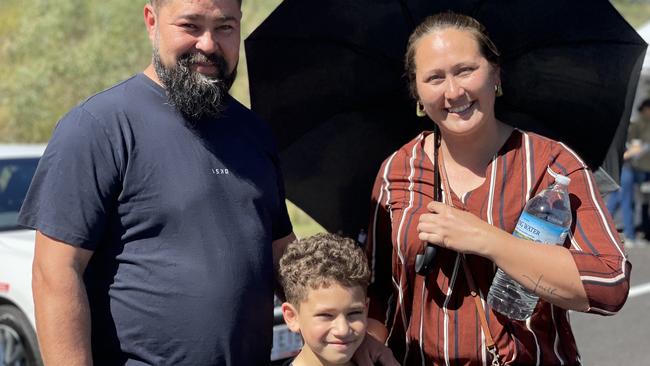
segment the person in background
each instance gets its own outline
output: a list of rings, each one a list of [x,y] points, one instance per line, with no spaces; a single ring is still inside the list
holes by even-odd
[[[287,301],[282,304],[282,312],[288,328],[293,332],[301,334],[304,344],[298,356],[293,360],[289,361],[288,366],[311,366],[354,365],[353,356],[366,337],[367,314],[367,301],[366,292],[370,277],[367,261],[363,250],[352,240],[334,234],[322,233],[290,243],[280,261],[279,276]],[[397,365],[389,349],[384,347],[383,354],[378,356],[384,365]]]
[[[414,31],[409,40],[405,59],[406,71],[418,115],[431,118],[433,131],[425,131],[388,157],[378,172],[372,195],[373,207],[367,247],[373,280],[369,288],[368,334],[388,343],[397,359],[404,365],[485,365],[490,363],[525,365],[578,365],[581,361],[566,310],[612,315],[621,309],[628,296],[630,266],[612,221],[601,199],[591,171],[575,153],[562,143],[511,127],[496,118],[494,110],[495,99],[502,94],[498,51],[481,24],[471,17],[449,12],[428,17]],[[553,183],[558,173],[569,177],[573,223],[564,245],[543,245],[511,235],[527,200]],[[511,320],[486,306],[486,298],[497,267],[541,298],[532,316],[525,321]],[[437,253],[427,271],[416,271],[415,261],[427,245],[436,246]],[[441,192],[439,201],[434,200],[435,191]]]
[[[632,247],[645,245],[643,240],[637,240],[635,218],[635,199],[637,186],[650,181],[650,99],[645,99],[638,108],[640,115],[638,120],[631,123],[629,127],[626,149],[623,156],[624,162],[621,172],[621,186],[619,191],[611,193],[607,201],[607,207],[612,216],[620,207],[622,215],[625,246]],[[641,208],[641,226],[646,240],[650,238],[650,220],[647,202],[643,202]]]
[[[108,365],[132,365],[245,366],[269,364],[272,341],[274,266],[285,247],[294,237],[285,204],[285,196],[275,143],[266,124],[227,93],[235,78],[240,44],[241,0],[152,0],[144,6],[144,20],[153,49],[152,63],[142,72],[83,101],[59,121],[39,165],[20,215],[20,224],[37,229],[33,267],[33,288],[38,339],[47,366]]]

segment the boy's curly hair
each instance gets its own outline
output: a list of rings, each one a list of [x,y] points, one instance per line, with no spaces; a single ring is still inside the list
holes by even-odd
[[[323,287],[327,288],[334,283],[347,287],[361,286],[365,292],[369,283],[370,273],[366,257],[362,249],[351,239],[328,233],[321,233],[289,244],[280,261],[279,276],[288,302],[296,306],[306,299],[309,288],[316,289]]]

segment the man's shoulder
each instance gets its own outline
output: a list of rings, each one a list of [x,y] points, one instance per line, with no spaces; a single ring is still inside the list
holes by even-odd
[[[147,85],[143,79],[144,75],[140,74],[136,74],[105,89],[90,96],[76,106],[77,109],[81,109],[98,118],[108,115],[123,112],[128,106],[138,102],[138,99],[143,97],[143,92]]]
[[[234,119],[238,122],[244,123],[253,126],[262,126],[266,128],[268,127],[268,124],[258,115],[240,102],[235,98],[229,95],[228,106],[224,117]]]
[[[229,96],[230,100],[225,115],[225,119],[233,120],[228,123],[232,123],[242,130],[246,137],[255,139],[257,143],[261,143],[265,146],[273,150],[276,150],[276,144],[273,132],[271,126],[260,116],[238,101],[234,97]]]
[[[139,75],[135,75],[89,97],[71,109],[57,122],[54,135],[64,139],[96,136],[100,141],[105,134],[121,136],[124,124],[129,124],[135,108],[141,109],[144,104],[138,95],[142,95],[146,84]]]

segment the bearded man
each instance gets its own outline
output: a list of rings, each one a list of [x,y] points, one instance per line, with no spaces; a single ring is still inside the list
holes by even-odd
[[[144,6],[144,18],[153,48],[152,63],[141,73],[83,101],[59,121],[36,173],[20,215],[20,224],[37,229],[33,270],[33,287],[38,338],[46,365],[268,365],[272,339],[272,322],[274,263],[286,244],[294,239],[287,212],[276,148],[267,125],[227,94],[235,76],[240,44],[241,0],[153,0]]]

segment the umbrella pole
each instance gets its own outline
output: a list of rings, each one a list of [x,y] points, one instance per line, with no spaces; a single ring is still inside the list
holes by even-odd
[[[437,251],[437,247],[430,243],[423,241],[422,244],[424,248],[424,254],[417,254],[415,264],[416,273],[425,277],[429,275],[433,268],[433,264]],[[434,180],[433,195],[434,201],[442,202],[440,176],[439,158],[438,158],[441,141],[440,132],[438,126],[434,124],[434,157],[433,161],[434,169]]]

